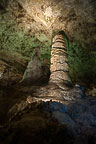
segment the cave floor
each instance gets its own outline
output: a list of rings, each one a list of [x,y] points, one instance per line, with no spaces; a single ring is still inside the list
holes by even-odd
[[[17,144],[21,143],[26,144],[36,143],[51,144],[55,144],[53,143],[59,144],[63,143],[70,144],[85,143],[92,144],[90,143],[95,144],[96,140],[96,98],[94,97],[87,97],[86,99],[77,101],[66,102],[62,104],[62,103],[54,101],[50,101],[46,102],[40,101],[28,103],[26,101],[28,97],[32,96],[32,93],[34,89],[38,89],[40,87],[38,86],[26,86],[18,84],[17,85],[9,86],[10,87],[2,86],[0,88],[0,143],[5,144]]]

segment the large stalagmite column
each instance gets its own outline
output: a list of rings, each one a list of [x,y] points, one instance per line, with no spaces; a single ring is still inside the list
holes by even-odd
[[[52,45],[51,56],[51,63],[50,70],[51,74],[50,77],[50,81],[48,82],[52,82],[57,84],[59,83],[63,83],[67,82],[69,83],[71,81],[68,73],[68,69],[67,58],[67,53],[66,46],[65,42],[64,37],[61,33],[59,33],[56,35],[55,36],[52,41]]]

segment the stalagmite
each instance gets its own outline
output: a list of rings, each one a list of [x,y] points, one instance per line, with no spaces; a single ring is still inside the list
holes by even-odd
[[[50,77],[50,81],[48,82],[52,82],[57,84],[60,83],[70,83],[71,81],[68,71],[67,55],[67,51],[65,42],[64,37],[62,33],[58,33],[53,39],[52,43],[51,58],[51,63],[50,70],[51,74]]]
[[[51,61],[50,70],[51,74],[50,75],[49,84],[42,87],[42,86],[36,89],[32,95],[32,100],[29,98],[28,100],[33,101],[33,97],[38,100],[47,101],[53,100],[54,101],[64,102],[65,100],[69,101],[70,100],[74,100],[82,97],[83,95],[82,91],[79,86],[80,85],[74,86],[72,84],[71,79],[69,75],[69,69],[68,65],[67,50],[65,40],[64,33],[61,31],[53,37],[52,43],[51,56]],[[39,64],[37,60],[39,58],[37,57],[38,55],[36,55],[35,60],[33,58],[32,62],[29,63],[27,68],[27,72],[24,78],[27,76],[28,81],[29,81],[28,77],[30,73],[30,78],[32,82],[35,78],[35,83],[38,75],[38,73],[39,71],[42,76],[43,72],[41,68],[43,68],[38,65]],[[35,64],[36,69],[32,69],[35,67],[33,67]],[[34,71],[34,76],[33,74]],[[37,52],[35,53],[37,54]],[[30,70],[31,68],[31,72]],[[37,72],[37,76],[36,74]]]

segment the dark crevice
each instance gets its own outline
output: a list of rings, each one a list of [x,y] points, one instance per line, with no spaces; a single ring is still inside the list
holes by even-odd
[[[65,50],[66,52],[66,48],[64,47],[53,47],[51,48],[58,49]]]
[[[53,71],[50,73],[58,72],[59,71],[68,73],[68,71],[62,70],[55,70],[57,71]]]
[[[54,41],[56,42],[52,42],[52,45],[56,43],[63,43],[65,46],[65,41]]]

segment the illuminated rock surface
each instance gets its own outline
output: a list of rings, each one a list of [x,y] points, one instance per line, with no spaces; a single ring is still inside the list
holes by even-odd
[[[59,102],[58,101],[54,99],[50,101],[50,98],[48,99],[41,98],[41,100],[38,98],[30,96],[35,87],[20,87],[20,86],[12,90],[13,95],[11,96],[14,97],[14,101],[11,99],[8,101],[11,102],[9,107],[11,107],[7,114],[7,120],[5,126],[1,125],[0,128],[0,142],[6,144],[15,143],[20,144],[18,143],[30,144],[35,142],[39,143],[40,139],[44,144],[49,143],[47,144],[56,142],[58,144],[64,142],[69,144],[74,143],[84,143],[88,144],[95,143],[96,139],[96,110],[95,112],[96,106],[96,99],[91,97],[88,97],[84,99],[77,99],[70,102],[71,101],[63,101],[63,103]],[[17,97],[22,97],[20,98],[17,100]],[[9,94],[11,93],[9,89]],[[16,101],[19,101],[19,102],[16,103]],[[4,97],[4,92],[3,95]]]
[[[73,88],[70,84],[62,84],[52,83],[35,86],[24,86],[23,83],[18,83],[22,78],[24,71],[27,66],[27,70],[26,78],[28,78],[33,69],[29,73],[29,70],[33,64],[33,61],[29,61],[34,47],[38,49],[38,42],[40,47],[42,47],[42,43],[46,45],[43,51],[45,50],[46,46],[49,47],[50,40],[52,35],[52,31],[56,29],[63,30],[66,32],[70,40],[78,40],[86,45],[89,50],[95,50],[96,46],[95,44],[96,38],[96,4],[95,0],[87,0],[83,1],[71,0],[41,0],[16,0],[18,1],[13,0],[9,1],[9,5],[5,0],[1,0],[0,7],[0,14],[3,16],[0,16],[0,26],[3,25],[3,26],[0,32],[0,37],[2,37],[0,45],[0,144],[30,144],[34,143],[51,144],[64,144],[62,143],[71,144],[96,144],[96,97],[90,94],[85,96],[84,92],[80,86],[76,84]],[[16,31],[12,23],[5,27],[5,23],[10,21],[5,15],[9,14],[11,19],[15,20],[18,27],[18,31]],[[9,48],[12,41],[14,41],[14,45],[11,45],[11,50],[14,49],[9,57],[6,52],[2,53],[1,50]],[[21,58],[15,54],[12,57],[11,55],[15,50],[22,54],[25,57]],[[7,27],[8,29],[12,28],[12,33],[9,32],[8,36],[6,32]],[[38,68],[36,68],[34,75],[38,73]],[[64,59],[61,56],[60,60],[61,64]],[[59,70],[59,65],[54,68]],[[6,21],[7,22],[3,21],[5,16]],[[31,37],[35,35],[36,38]],[[27,65],[28,61],[29,63],[28,68]],[[41,70],[41,62],[40,64],[40,70]],[[40,71],[39,70],[41,76],[42,71]],[[15,38],[13,37],[16,32]],[[46,50],[45,53],[41,53],[46,55]],[[29,51],[25,50],[29,48]],[[35,44],[33,41],[34,38]],[[20,31],[24,31],[24,33]],[[25,82],[26,85],[26,79]]]
[[[41,141],[45,144],[47,143],[50,144],[58,143],[56,144],[66,143],[70,144],[74,143],[84,143],[88,144],[95,143],[96,139],[96,98],[94,97],[88,96],[84,97],[83,92],[77,85],[74,88],[62,85],[61,86],[63,87],[59,87],[59,86],[55,84],[51,84],[44,86],[25,86],[21,84],[13,85],[9,83],[6,86],[6,82],[10,82],[8,78],[4,84],[0,83],[0,143],[4,144],[17,143],[17,144],[21,143],[25,144],[38,143]],[[7,65],[3,61],[2,65],[3,67]],[[67,96],[64,90],[65,88],[68,95]],[[60,94],[65,93],[65,97]],[[16,78],[19,78],[17,74]],[[17,82],[15,78],[15,80],[16,84]]]
[[[36,31],[40,33],[41,29],[49,38],[51,36],[52,30],[56,29],[63,30],[67,33],[71,40],[72,39],[79,40],[86,43],[88,46],[89,47],[94,49],[96,48],[94,44],[96,39],[95,33],[96,29],[96,13],[95,8],[96,10],[96,4],[95,0],[88,0],[82,1],[84,0],[79,1],[75,0],[47,0],[49,1],[45,0],[28,0],[30,1],[24,0],[17,0],[16,2],[14,1],[10,1],[10,6],[12,10],[13,8],[13,12],[19,24],[27,29],[31,30],[31,33],[35,33]],[[25,14],[21,11],[21,17],[20,14],[21,7],[26,11]],[[29,17],[30,20],[28,20],[28,15]],[[19,3],[19,7],[18,5],[17,3]]]

